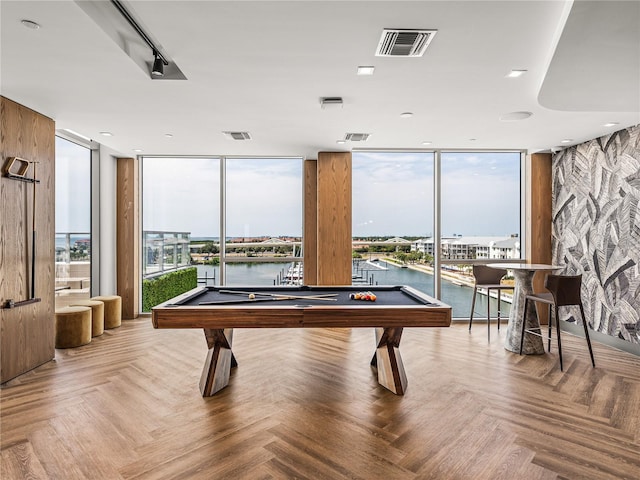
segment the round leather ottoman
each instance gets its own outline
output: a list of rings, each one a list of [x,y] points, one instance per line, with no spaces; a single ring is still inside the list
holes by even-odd
[[[104,302],[104,328],[107,329],[118,328],[121,324],[122,310],[121,303],[121,296],[113,295],[108,296],[104,295],[100,296],[92,297],[91,300]]]
[[[101,336],[104,332],[104,302],[97,300],[77,300],[69,306],[84,306],[92,308],[92,337]]]
[[[90,343],[92,330],[91,323],[91,317],[92,311],[90,307],[82,306],[70,306],[55,310],[55,348],[67,348],[76,347]]]

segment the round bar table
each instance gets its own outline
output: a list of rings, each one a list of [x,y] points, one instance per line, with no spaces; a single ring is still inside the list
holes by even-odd
[[[533,277],[537,271],[550,271],[559,270],[564,267],[554,265],[522,263],[496,263],[487,265],[491,267],[512,270],[514,275],[515,281],[513,297],[505,339],[505,349],[515,353],[519,353],[523,320],[527,329],[540,328],[535,308],[528,308],[527,317],[523,318],[525,300],[526,296],[533,293]],[[545,353],[542,336],[528,335],[524,339],[523,354],[541,354]]]

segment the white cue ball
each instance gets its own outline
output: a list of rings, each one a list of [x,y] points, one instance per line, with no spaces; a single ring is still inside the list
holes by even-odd
[[[255,299],[255,294],[251,293],[252,294],[249,294],[248,298],[251,299]]]

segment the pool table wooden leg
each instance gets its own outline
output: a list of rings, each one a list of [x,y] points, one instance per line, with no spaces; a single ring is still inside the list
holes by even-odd
[[[372,359],[371,364],[377,371],[378,381],[381,385],[398,395],[404,395],[407,385],[407,379],[399,349],[399,345],[403,329],[402,327],[395,327],[391,328],[376,328],[376,351]]]
[[[201,393],[203,397],[211,396],[228,385],[231,368],[237,366],[237,362],[231,349],[233,333],[233,329],[204,329],[205,338],[209,349],[199,384]]]

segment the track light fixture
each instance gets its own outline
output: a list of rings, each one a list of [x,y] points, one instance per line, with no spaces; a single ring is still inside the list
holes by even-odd
[[[129,23],[133,28],[152,50],[154,57],[153,66],[151,71],[152,77],[162,77],[164,74],[164,66],[169,64],[149,37],[136,22],[130,13],[125,8],[119,0],[111,0],[111,2],[121,14]]]
[[[152,69],[151,74],[155,76],[159,76],[160,77],[164,75],[164,64],[162,59],[159,55],[158,52],[154,51],[154,60]]]

